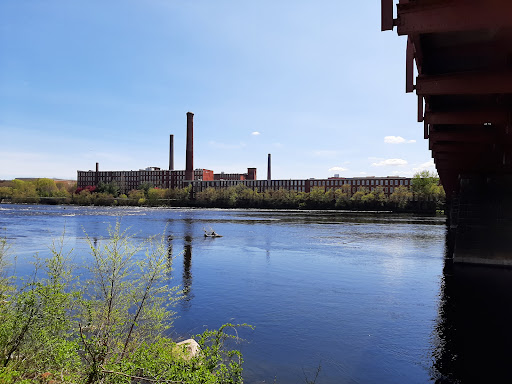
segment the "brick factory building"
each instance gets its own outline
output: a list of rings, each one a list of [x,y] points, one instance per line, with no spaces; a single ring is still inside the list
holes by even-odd
[[[214,180],[256,180],[256,168],[248,168],[248,169],[247,173],[241,174],[236,173],[232,174],[225,174],[227,173],[222,172],[218,174],[214,174]]]
[[[123,194],[148,184],[154,187],[165,189],[174,188],[182,188],[192,184],[194,194],[209,188],[224,188],[235,185],[243,184],[250,188],[259,192],[282,189],[308,193],[313,187],[322,188],[327,191],[339,189],[346,185],[350,185],[350,190],[352,194],[363,188],[372,191],[379,186],[383,188],[384,193],[388,196],[393,193],[396,188],[400,186],[410,187],[412,179],[398,176],[378,177],[346,178],[337,177],[326,179],[289,180],[271,180],[271,154],[268,155],[268,167],[267,180],[257,180],[256,173],[256,168],[248,168],[247,173],[239,174],[230,174],[222,173],[214,174],[212,170],[204,169],[193,169],[194,154],[193,149],[193,113],[187,111],[186,170],[174,170],[174,160],[173,135],[170,135],[169,170],[164,170],[157,167],[151,167],[135,171],[99,171],[99,166],[96,162],[96,170],[82,171],[77,171],[77,188],[84,188],[91,186],[96,186],[100,183],[108,184],[113,183],[118,185]]]
[[[246,174],[215,174],[215,179],[213,171],[205,169],[195,169],[194,174],[194,180],[191,184],[195,193],[210,188],[219,189],[241,184],[259,192],[282,189],[308,193],[314,187],[322,188],[326,191],[330,189],[335,190],[341,188],[345,185],[350,185],[351,194],[363,189],[371,191],[380,186],[388,197],[398,186],[406,186],[409,190],[411,183],[411,178],[400,177],[396,176],[380,177],[345,178],[280,180],[258,180],[245,178]],[[78,188],[84,188],[88,186],[96,186],[101,182],[106,184],[111,183],[117,184],[122,192],[126,193],[145,184],[149,184],[155,187],[164,189],[173,188],[182,188],[190,184],[190,181],[185,180],[185,171],[171,171],[153,167],[142,170],[136,171],[78,171]],[[226,178],[217,178],[217,175],[221,175]]]
[[[149,184],[155,187],[164,189],[173,188],[182,188],[188,185],[185,181],[185,170],[179,170],[172,171],[168,170],[162,170],[156,167],[151,167],[143,170],[133,171],[95,171],[91,170],[87,171],[77,171],[77,188],[83,188],[90,186],[97,186],[100,182],[105,184],[114,183],[119,186],[122,193],[126,193],[145,184]],[[197,169],[193,171],[194,173],[194,180],[199,181],[213,181],[213,171],[205,169]]]
[[[192,182],[193,189],[194,193],[200,192],[208,188],[212,188],[219,189],[242,184],[251,189],[261,192],[269,190],[280,190],[278,189],[293,190],[299,192],[309,192],[314,188],[321,188],[326,191],[340,189],[345,185],[349,185],[351,194],[364,189],[371,191],[375,190],[377,187],[381,187],[386,196],[391,195],[398,187],[403,186],[409,189],[411,185],[411,178],[395,176],[377,177],[350,178],[309,179],[283,180],[230,180],[196,181]]]

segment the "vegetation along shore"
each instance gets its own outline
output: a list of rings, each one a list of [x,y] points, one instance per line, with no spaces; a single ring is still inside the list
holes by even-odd
[[[126,194],[121,194],[118,186],[113,183],[76,189],[76,184],[55,181],[51,179],[37,179],[29,181],[15,180],[3,182],[0,188],[0,198],[3,202],[22,203],[95,205],[156,206],[235,208],[305,209],[379,210],[405,212],[432,213],[444,209],[445,195],[443,188],[439,183],[439,178],[426,171],[414,175],[411,188],[400,186],[388,197],[380,186],[371,191],[367,188],[362,187],[354,194],[348,185],[336,190],[317,187],[308,192],[289,191],[282,189],[259,192],[242,185],[233,186],[222,189],[210,188],[192,195],[190,187],[171,189],[154,188],[151,184],[144,184]]]
[[[242,357],[239,351],[225,347],[227,339],[237,339],[236,328],[247,325],[226,324],[217,330],[207,330],[190,341],[195,350],[182,343],[177,344],[167,336],[174,314],[172,307],[182,297],[178,287],[169,285],[172,262],[163,239],[153,238],[141,241],[122,231],[118,222],[115,227],[109,229],[109,237],[97,243],[89,241],[91,261],[86,272],[76,273],[70,264],[71,253],[64,251],[64,237],[51,247],[52,256],[45,259],[34,257],[32,274],[24,279],[14,276],[14,258],[5,239],[0,239],[0,384],[54,383],[93,383],[116,384],[127,383],[242,383]]]

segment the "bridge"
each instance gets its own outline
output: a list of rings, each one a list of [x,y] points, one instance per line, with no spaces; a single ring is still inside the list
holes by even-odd
[[[381,0],[381,30],[396,30],[400,36],[407,36],[405,72],[405,91],[411,93],[415,91],[418,99],[418,122],[423,122],[424,138],[428,140],[436,168],[446,192],[450,210],[450,227],[455,235],[454,261],[474,263],[512,265],[512,241],[507,238],[512,231],[512,0],[399,0],[395,7],[395,0]]]

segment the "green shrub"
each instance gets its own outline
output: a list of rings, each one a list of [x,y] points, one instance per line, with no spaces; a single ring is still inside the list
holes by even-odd
[[[114,228],[109,228],[109,238],[95,242],[88,239],[92,261],[89,266],[90,279],[81,285],[69,262],[71,253],[64,253],[64,238],[52,247],[52,256],[46,259],[35,257],[33,274],[25,281],[15,284],[14,278],[7,277],[7,242],[0,238],[0,384],[44,382],[65,383],[131,383],[136,381],[204,383],[242,383],[241,352],[224,349],[224,340],[236,337],[226,333],[226,329],[235,329],[237,325],[227,324],[216,331],[206,331],[198,337],[203,351],[193,359],[184,359],[173,341],[162,335],[171,326],[174,313],[170,308],[182,297],[178,289],[167,285],[172,264],[164,238],[152,238],[139,242],[121,230],[119,221]]]

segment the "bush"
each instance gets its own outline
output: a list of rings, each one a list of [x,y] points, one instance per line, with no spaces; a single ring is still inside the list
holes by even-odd
[[[241,383],[242,361],[239,351],[223,350],[224,340],[231,337],[225,331],[235,325],[227,324],[217,331],[207,331],[198,337],[203,351],[193,359],[186,359],[171,340],[162,335],[171,326],[174,313],[170,309],[181,297],[176,287],[166,286],[172,265],[164,239],[151,238],[139,243],[120,229],[118,222],[114,228],[109,228],[109,238],[95,242],[89,240],[92,261],[89,267],[90,279],[82,286],[70,267],[70,253],[64,253],[64,239],[52,247],[52,256],[47,259],[35,258],[33,275],[22,285],[7,277],[7,244],[4,238],[0,243],[0,383],[5,384],[40,382],[69,383],[106,383],[159,382]],[[138,257],[141,251],[145,257]]]

